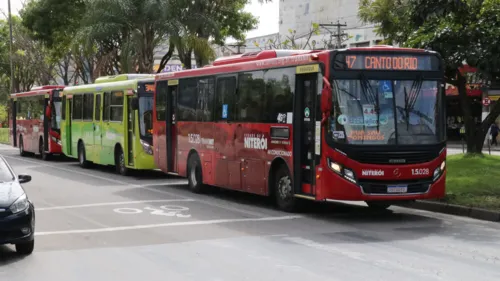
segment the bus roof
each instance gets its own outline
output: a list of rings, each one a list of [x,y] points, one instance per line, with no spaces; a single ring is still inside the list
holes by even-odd
[[[146,78],[154,78],[154,74],[121,74],[119,75],[107,76],[103,76],[96,79],[94,83],[97,84],[121,81],[134,80]]]
[[[190,69],[174,72],[156,74],[156,80],[166,80],[184,77],[210,75],[218,73],[231,72],[236,72],[245,71],[251,69],[263,69],[277,67],[282,67],[306,64],[311,63],[318,59],[318,55],[322,53],[326,53],[331,51],[319,50],[262,50],[264,51],[252,52],[234,56],[219,58],[211,65],[202,68],[194,69]]]
[[[38,96],[40,95],[51,94],[52,90],[58,90],[63,89],[67,86],[61,85],[42,85],[44,86],[40,86],[34,87],[28,91],[24,92],[15,93],[11,94],[11,98],[20,97]]]
[[[152,78],[144,79],[124,80],[120,81],[101,83],[88,84],[66,87],[63,92],[66,94],[72,93],[76,94],[81,93],[100,92],[118,90],[136,90],[139,82],[143,82],[144,81],[149,82],[153,82],[155,78],[151,77]]]
[[[377,52],[390,51],[397,52],[415,52],[420,53],[424,52],[431,53],[437,53],[434,51],[429,50],[414,48],[408,48],[396,47],[388,45],[374,45],[376,46],[364,47],[352,47],[343,49],[335,50],[340,52],[345,51],[356,51]]]

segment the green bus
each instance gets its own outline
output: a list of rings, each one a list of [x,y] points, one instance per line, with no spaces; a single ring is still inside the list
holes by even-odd
[[[66,87],[63,92],[62,107],[61,133],[62,151],[68,157],[78,159],[81,168],[88,168],[92,163],[102,165],[114,165],[117,172],[123,175],[127,175],[131,169],[140,170],[148,170],[157,169],[153,156],[152,119],[154,84],[154,75],[144,74],[124,74],[120,75],[97,78],[94,84],[90,84]]]

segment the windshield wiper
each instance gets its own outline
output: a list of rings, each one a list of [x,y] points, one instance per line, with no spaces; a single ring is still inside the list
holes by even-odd
[[[379,121],[380,117],[380,106],[379,95],[379,91],[378,87],[375,94],[374,94],[370,84],[364,73],[360,73],[360,83],[364,94],[366,98],[370,103],[375,105],[375,110],[377,117],[376,121],[377,123],[377,131],[379,131],[380,127]]]
[[[423,79],[421,75],[418,75],[418,78],[414,81],[413,82],[410,91],[411,96],[409,96],[406,87],[404,87],[405,103],[406,122],[407,126],[407,130],[409,130],[410,112],[412,112],[420,94],[423,82]]]

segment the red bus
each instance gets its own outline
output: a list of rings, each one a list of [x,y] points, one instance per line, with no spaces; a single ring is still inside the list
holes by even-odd
[[[15,147],[19,147],[20,155],[23,156],[30,154],[40,155],[44,160],[48,160],[51,155],[55,155],[62,154],[60,135],[60,125],[62,110],[62,100],[60,93],[64,86],[41,86],[34,88],[27,92],[17,93],[11,95],[12,106],[10,122],[10,132],[11,144]]]
[[[318,201],[343,200],[364,201],[372,208],[388,208],[391,204],[419,199],[441,198],[445,193],[446,123],[444,105],[445,92],[443,62],[438,53],[422,50],[378,46],[327,51],[268,50],[219,59],[207,67],[157,75],[155,83],[155,100],[153,116],[154,155],[156,163],[162,171],[187,177],[192,192],[200,192],[208,185],[274,197],[279,208],[286,211],[294,211],[303,198]]]

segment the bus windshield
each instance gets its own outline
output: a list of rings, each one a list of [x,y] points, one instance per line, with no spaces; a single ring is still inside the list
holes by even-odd
[[[141,95],[139,98],[139,116],[140,120],[139,124],[141,137],[153,138],[152,137],[152,129],[153,125],[152,121],[153,99],[153,95]]]
[[[443,135],[439,126],[442,126],[440,121],[442,99],[439,94],[439,82],[435,80],[367,80],[362,74],[360,79],[340,80],[334,80],[332,89],[334,112],[329,121],[329,137],[336,142],[357,145],[389,145],[393,144],[406,145],[435,144],[443,141]]]

